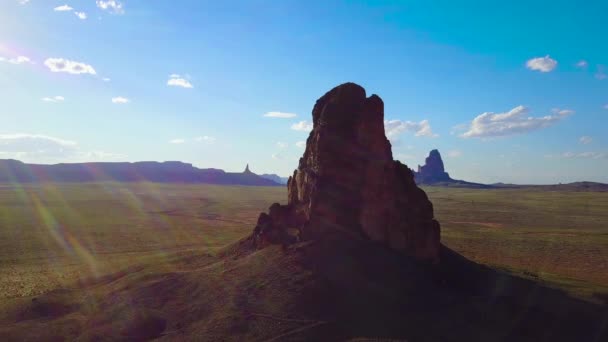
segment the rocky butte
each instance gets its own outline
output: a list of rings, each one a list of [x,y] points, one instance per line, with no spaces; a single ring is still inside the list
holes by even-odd
[[[384,105],[382,99],[375,94],[367,98],[365,89],[355,83],[346,83],[336,87],[317,100],[312,112],[313,128],[307,140],[305,152],[299,161],[299,165],[288,181],[288,205],[273,204],[267,213],[260,214],[253,236],[254,242],[258,249],[270,244],[287,244],[299,241],[352,237],[373,240],[419,260],[438,262],[440,247],[440,225],[434,218],[433,207],[425,192],[416,185],[413,171],[398,161],[393,160],[391,145],[384,132]]]
[[[418,171],[415,175],[416,183],[422,184],[426,184],[440,182],[448,182],[452,181],[452,180],[447,172],[445,172],[444,165],[440,154],[438,150],[434,149],[435,150],[430,151],[429,156],[427,157],[423,166],[418,165]]]

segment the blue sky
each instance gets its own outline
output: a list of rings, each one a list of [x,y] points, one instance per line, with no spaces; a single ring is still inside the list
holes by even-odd
[[[396,158],[415,168],[434,147],[442,152],[447,169],[454,178],[483,182],[550,183],[586,180],[608,182],[608,87],[607,2],[587,2],[583,7],[572,1],[533,2],[443,1],[286,1],[4,0],[0,2],[0,117],[0,157],[42,163],[97,161],[179,160],[199,166],[241,171],[248,162],[254,172],[289,175],[297,164],[315,100],[336,85],[353,80],[384,99],[386,127]]]

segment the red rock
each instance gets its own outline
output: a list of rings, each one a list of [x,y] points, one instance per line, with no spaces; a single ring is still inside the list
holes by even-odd
[[[261,216],[254,232],[254,239],[259,247],[263,247],[267,242],[288,244],[299,240],[323,239],[328,237],[369,239],[380,242],[391,248],[422,260],[438,262],[440,242],[440,227],[433,215],[433,208],[424,191],[416,186],[412,170],[392,158],[391,145],[385,135],[383,122],[384,112],[383,102],[376,94],[366,98],[365,89],[353,83],[347,83],[334,88],[317,101],[313,110],[313,128],[307,140],[306,149],[297,169],[288,181],[288,203],[285,207],[274,203],[270,210],[270,224],[266,216]]]

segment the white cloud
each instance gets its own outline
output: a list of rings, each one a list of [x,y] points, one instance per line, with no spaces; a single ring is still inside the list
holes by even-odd
[[[575,111],[564,109],[553,109],[553,115],[548,115],[541,117],[531,117],[527,116],[529,109],[523,106],[518,106],[508,112],[502,113],[486,112],[481,114],[474,118],[468,126],[467,131],[459,136],[466,138],[482,138],[506,136],[524,133],[545,128],[550,126],[558,122],[574,112]]]
[[[76,142],[66,140],[44,135],[16,133],[18,134],[6,134],[0,135],[0,158],[7,158],[16,159],[28,162],[49,162],[55,160],[60,160],[69,156],[73,156],[76,151]]]
[[[40,147],[41,145],[49,143],[58,146],[65,148],[69,147],[76,146],[76,142],[53,137],[45,135],[17,133],[15,134],[0,134],[0,148],[3,151],[13,151],[26,150],[31,147],[35,149]]]
[[[0,62],[7,62],[13,64],[17,64],[15,65],[27,63],[33,64],[33,63],[29,57],[23,56],[19,56],[12,58],[8,59],[4,57],[0,57]]]
[[[185,139],[177,138],[175,139],[173,139],[168,142],[171,144],[182,144],[186,142]]]
[[[119,1],[115,0],[97,0],[96,3],[97,7],[103,10],[105,10],[115,14],[124,14],[124,8],[123,4]]]
[[[567,116],[575,113],[575,111],[567,109],[563,109],[556,108],[552,109],[552,111],[553,113],[561,116]]]
[[[101,79],[103,80],[102,81],[106,82],[110,82],[112,80],[109,78],[105,77]]]
[[[576,63],[576,67],[581,68],[586,68],[588,66],[588,62],[584,60],[580,60],[580,61]]]
[[[276,154],[272,154],[271,157],[274,159],[278,160],[282,160],[284,158],[282,154],[280,153],[274,153]]]
[[[117,104],[125,104],[130,102],[131,101],[127,98],[119,96],[120,97],[115,97],[111,99],[112,103]]]
[[[45,97],[41,99],[42,101],[46,102],[50,102],[55,103],[62,102],[66,99],[62,96],[56,96],[52,97]]]
[[[47,163],[97,161],[114,161],[123,159],[127,156],[101,151],[86,151],[79,148],[76,142],[46,135],[18,133],[16,134],[0,134],[0,158],[5,159],[15,159],[30,163]]]
[[[292,113],[280,112],[275,111],[271,112],[268,112],[263,115],[264,117],[281,118],[293,118],[297,116],[297,114]]]
[[[563,152],[559,157],[566,159],[572,159],[576,158],[587,159],[603,159],[608,157],[607,153],[597,152],[581,152],[577,153],[573,152]]]
[[[608,75],[606,74],[605,67],[604,65],[597,65],[597,69],[595,75],[596,78],[600,80],[602,80],[608,78]]]
[[[74,13],[79,19],[83,20],[87,19],[87,16],[85,12],[74,12]]]
[[[313,124],[308,122],[309,121],[301,121],[297,123],[291,125],[291,128],[292,130],[309,132],[313,129]]]
[[[420,137],[438,137],[438,135],[433,133],[430,124],[428,120],[423,120],[419,122],[406,121],[396,120],[385,120],[384,124],[386,135],[389,139],[394,139],[399,135],[404,132],[409,132],[414,133],[415,136]]]
[[[55,72],[63,72],[71,74],[87,74],[96,75],[95,69],[90,65],[83,63],[69,60],[61,58],[49,58],[45,60],[44,64],[48,67],[50,71]]]
[[[555,69],[558,63],[557,61],[551,58],[548,54],[547,56],[543,57],[532,58],[526,62],[527,69],[543,72],[549,72]]]
[[[448,151],[448,157],[453,158],[458,158],[462,156],[462,151],[458,150],[452,150]]]
[[[67,11],[72,11],[73,9],[73,8],[66,4],[59,6],[54,8],[54,11],[62,12]]]
[[[199,142],[203,142],[209,144],[213,144],[216,140],[216,138],[211,136],[206,136],[200,136],[195,138],[195,141]]]
[[[279,149],[286,149],[288,146],[288,144],[284,142],[277,142],[276,145]]]
[[[593,140],[593,138],[589,136],[582,136],[579,138],[579,142],[582,144],[588,144],[592,142]]]
[[[167,85],[170,86],[180,87],[185,88],[193,88],[193,86],[187,79],[183,78],[179,75],[175,74],[173,74],[169,76],[169,80],[167,81]]]
[[[295,143],[296,147],[301,148],[305,148],[306,144],[306,141],[299,141]]]
[[[29,0],[18,0],[18,2],[20,5],[24,5],[29,3],[31,1]]]

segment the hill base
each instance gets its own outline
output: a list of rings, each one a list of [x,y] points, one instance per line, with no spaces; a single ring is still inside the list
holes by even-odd
[[[273,246],[260,250],[253,250],[251,241],[245,238],[212,257],[202,253],[178,258],[170,265],[151,265],[135,268],[70,289],[54,291],[38,297],[14,300],[0,317],[0,334],[6,340],[81,340],[213,340],[255,341],[302,340],[347,340],[361,338],[386,338],[413,341],[597,341],[608,338],[606,322],[608,308],[572,298],[557,290],[472,263],[444,247],[439,266],[422,264],[367,241],[355,240],[324,240],[297,244],[289,247]]]

